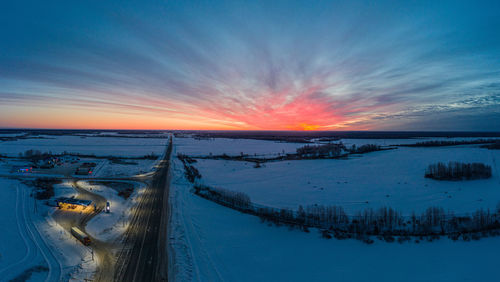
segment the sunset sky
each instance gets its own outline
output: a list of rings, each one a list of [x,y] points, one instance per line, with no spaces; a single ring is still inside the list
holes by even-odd
[[[3,1],[0,5],[0,128],[185,129],[318,130],[455,130],[500,131],[500,1],[163,1]]]

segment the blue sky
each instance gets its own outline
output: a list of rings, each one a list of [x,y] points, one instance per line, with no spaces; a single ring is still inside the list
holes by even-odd
[[[218,129],[414,130],[465,130],[500,131],[500,2],[493,1],[133,1],[14,1],[0,5],[0,127],[83,128]]]

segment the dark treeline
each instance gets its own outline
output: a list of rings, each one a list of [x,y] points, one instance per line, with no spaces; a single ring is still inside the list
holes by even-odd
[[[337,157],[341,156],[346,148],[341,141],[338,143],[330,143],[322,145],[307,145],[296,149],[296,155],[301,158],[328,158]]]
[[[201,174],[199,172],[192,164],[196,162],[196,160],[187,156],[182,154],[178,154],[177,156],[179,160],[181,160],[183,164],[186,178],[192,183],[194,183],[196,179],[200,179],[201,178]]]
[[[268,141],[272,141],[290,143],[312,143],[312,137],[304,136],[297,136],[292,133],[283,135],[279,134],[275,135],[271,134],[266,134],[266,132],[255,132],[255,135],[251,132],[245,133],[227,131],[229,132],[196,133],[193,138],[206,139],[219,138],[242,139],[250,139]],[[177,137],[182,137],[183,133],[173,133]]]
[[[166,135],[160,135],[159,136],[160,132],[150,135],[150,133],[146,134],[148,135],[122,135],[126,133],[110,134],[111,135],[98,134],[94,134],[90,135],[82,134],[75,134],[72,136],[76,136],[84,138],[124,138],[131,139],[135,138],[146,139],[166,139],[170,138]],[[141,133],[136,133],[139,134],[143,134]]]
[[[204,138],[220,138],[243,139],[251,139],[266,140],[281,141],[285,142],[290,141],[299,142],[303,139],[306,143],[314,139],[322,138],[351,139],[408,139],[425,137],[430,138],[434,137],[439,138],[483,138],[500,137],[500,132],[452,132],[448,131],[438,132],[434,131],[430,132],[416,131],[403,131],[399,132],[395,131],[176,131],[176,133],[191,134]]]
[[[46,137],[40,136],[31,136],[28,134],[22,134],[24,135],[12,136],[1,136],[0,134],[0,141],[15,141],[27,139],[51,139]]]
[[[214,188],[206,186],[198,185],[194,186],[195,191],[194,193],[205,198],[225,206],[236,209],[241,210],[251,209],[251,204],[249,196],[244,193],[232,191],[220,188]]]
[[[500,203],[495,211],[480,209],[468,215],[456,215],[438,207],[430,207],[425,212],[418,214],[414,213],[410,216],[404,216],[398,211],[392,208],[384,207],[377,209],[367,209],[359,212],[354,215],[347,215],[342,207],[337,206],[310,205],[305,207],[299,206],[298,210],[280,209],[258,205],[251,202],[249,196],[241,192],[234,192],[219,188],[214,188],[207,186],[195,185],[194,190],[196,195],[233,209],[260,217],[262,221],[293,227],[309,232],[309,228],[318,228],[324,238],[330,238],[344,239],[351,238],[361,240],[367,243],[373,243],[372,236],[390,242],[396,241],[395,236],[399,242],[410,241],[412,237],[417,237],[416,241],[425,239],[431,241],[442,236],[447,236],[454,240],[462,239],[463,240],[478,239],[482,237],[500,235]]]
[[[179,153],[177,156],[182,162],[187,162],[188,164],[192,164],[197,162],[197,160],[188,156],[184,154]]]
[[[27,159],[31,161],[36,162],[45,158],[51,157],[55,155],[51,153],[53,152],[42,152],[38,150],[29,149],[31,150],[27,150],[23,153],[19,153],[19,157]]]
[[[128,156],[129,157],[123,156],[118,156],[120,157],[110,155],[106,156],[98,156],[94,154],[71,153],[69,153],[65,151],[61,154],[55,154],[52,156],[65,156],[63,155],[74,156],[84,158],[109,159],[107,160],[119,159],[140,160],[157,160],[160,156],[152,152],[149,154],[142,156],[134,156],[136,157]]]
[[[483,148],[485,148],[493,150],[500,150],[500,141],[498,141],[492,144],[489,144],[481,146]]]
[[[378,151],[396,149],[394,148],[383,148],[379,145],[373,144],[365,144],[358,147],[355,146],[357,145],[352,145],[352,147],[348,149],[350,154],[361,154]]]
[[[54,196],[54,185],[62,183],[62,180],[53,178],[38,178],[34,180],[28,180],[24,181],[24,184],[35,187],[36,191],[35,192],[35,198],[40,200],[44,200],[49,199]]]
[[[492,174],[491,166],[486,165],[481,163],[467,163],[451,162],[447,164],[440,162],[438,163],[429,165],[425,173],[425,177],[434,179],[439,180],[469,180],[490,178]]]
[[[463,145],[484,144],[488,144],[498,142],[498,139],[478,139],[474,140],[449,140],[451,141],[443,140],[427,141],[419,142],[412,144],[404,144],[396,145],[394,146],[415,147],[433,147],[450,146]]]
[[[260,158],[253,156],[253,157],[242,153],[239,155],[234,156],[230,156],[226,154],[219,155],[201,156],[197,156],[196,158],[204,159],[227,160],[240,161],[253,162],[260,165],[261,163],[277,161],[293,160],[312,159],[318,159],[337,158],[347,156],[348,154],[345,147],[342,143],[328,143],[330,144],[318,145],[308,145],[301,147],[297,149],[297,153],[293,154],[287,153],[279,153],[278,156],[269,158]]]
[[[306,145],[297,149],[295,154],[285,153],[286,152],[278,153],[277,157],[263,158],[265,157],[260,158],[241,153],[240,155],[230,156],[225,153],[221,155],[198,156],[195,158],[206,159],[242,161],[257,163],[260,168],[261,163],[277,161],[293,160],[314,159],[343,158],[351,154],[361,154],[370,152],[395,149],[396,148],[384,148],[378,145],[372,144],[366,144],[359,147],[354,146],[347,148],[340,142],[338,143],[331,143],[319,145]]]

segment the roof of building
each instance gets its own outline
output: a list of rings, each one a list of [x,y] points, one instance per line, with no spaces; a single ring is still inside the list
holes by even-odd
[[[91,200],[87,200],[72,198],[61,197],[56,199],[56,202],[61,203],[76,205],[87,206],[89,206],[92,202]]]

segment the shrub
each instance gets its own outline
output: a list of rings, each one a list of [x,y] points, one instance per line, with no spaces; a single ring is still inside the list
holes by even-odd
[[[62,183],[62,181],[58,179],[49,178],[45,179],[37,178],[36,180],[28,182],[25,184],[31,185],[38,189],[38,191],[36,191],[35,198],[41,200],[45,200],[49,199],[54,196],[54,190],[53,185]]]

